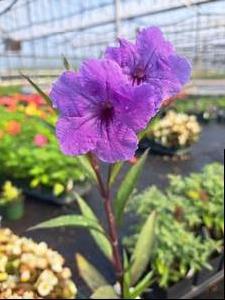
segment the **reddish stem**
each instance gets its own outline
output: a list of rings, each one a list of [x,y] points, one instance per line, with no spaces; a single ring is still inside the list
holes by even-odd
[[[109,180],[111,167],[109,167],[109,173],[107,183],[107,185],[105,185],[102,179],[98,162],[95,157],[91,154],[89,154],[89,159],[96,176],[98,183],[99,191],[102,197],[106,214],[108,225],[109,235],[112,248],[113,252],[113,261],[116,273],[116,276],[119,283],[120,281],[121,287],[121,291],[123,287],[123,267],[121,257],[119,241],[117,230],[117,226],[116,224],[112,206],[111,196],[110,195],[110,191]]]

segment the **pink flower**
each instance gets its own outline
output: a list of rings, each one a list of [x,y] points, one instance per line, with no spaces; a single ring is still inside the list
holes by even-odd
[[[47,143],[48,145],[48,141],[47,137],[41,134],[37,134],[34,138],[33,143],[38,147],[44,147]]]

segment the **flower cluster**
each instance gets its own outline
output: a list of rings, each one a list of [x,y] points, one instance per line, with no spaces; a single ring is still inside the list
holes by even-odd
[[[71,270],[63,266],[64,260],[58,253],[48,248],[44,242],[37,244],[31,240],[26,238],[20,238],[12,233],[9,229],[0,229],[0,299],[74,299],[76,294],[76,288],[74,284],[71,280]]]
[[[103,59],[92,59],[85,61],[78,72],[68,71],[63,73],[53,86],[50,96],[53,102],[53,106],[58,109],[60,116],[56,128],[57,135],[62,151],[67,155],[79,155],[92,152],[102,160],[111,163],[121,160],[128,160],[133,157],[138,145],[137,133],[146,127],[148,123],[156,114],[166,99],[177,94],[190,77],[191,66],[186,59],[177,55],[172,45],[164,39],[162,32],[157,27],[150,27],[139,32],[135,44],[123,39],[119,40],[119,47],[108,47]]]
[[[185,147],[190,145],[198,140],[201,129],[200,125],[197,121],[195,116],[191,116],[181,113],[177,113],[173,111],[169,111],[164,118],[154,125],[149,134],[158,142],[167,147],[172,147],[176,148]]]
[[[48,113],[53,110],[48,107],[45,104],[45,102],[42,97],[36,94],[31,94],[27,95],[21,94],[15,94],[13,95],[0,97],[0,106],[1,106],[5,107],[7,111],[12,112],[19,111],[24,113],[29,116],[37,116],[41,118],[46,118]]]

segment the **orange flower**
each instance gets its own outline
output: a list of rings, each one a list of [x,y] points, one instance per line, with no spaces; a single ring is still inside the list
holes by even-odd
[[[6,125],[6,129],[7,133],[13,136],[14,136],[18,135],[21,131],[21,124],[17,121],[11,120],[13,121],[8,122]]]

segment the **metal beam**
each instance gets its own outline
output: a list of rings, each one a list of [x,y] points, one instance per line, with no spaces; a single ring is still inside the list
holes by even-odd
[[[104,21],[101,21],[97,20],[86,25],[77,26],[70,26],[69,28],[65,29],[57,29],[48,33],[43,33],[35,36],[31,36],[26,38],[20,38],[20,41],[28,41],[37,40],[58,35],[66,34],[70,32],[81,31],[98,27],[112,24],[116,21],[114,17],[108,19]],[[185,4],[177,3],[174,5],[172,5],[163,9],[158,9],[152,10],[152,8],[143,12],[137,13],[133,13],[122,16],[120,18],[121,21],[127,21],[132,20],[138,18],[145,17],[151,15],[177,10],[185,8],[186,6]],[[217,1],[217,2],[221,1],[225,1],[223,0],[199,0],[192,3],[197,6]],[[16,34],[16,32],[13,33]]]

